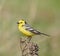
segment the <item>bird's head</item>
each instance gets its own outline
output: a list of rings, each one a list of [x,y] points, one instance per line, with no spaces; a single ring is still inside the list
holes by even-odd
[[[26,21],[22,19],[18,21],[17,24],[22,26],[23,25],[27,24],[26,23]]]

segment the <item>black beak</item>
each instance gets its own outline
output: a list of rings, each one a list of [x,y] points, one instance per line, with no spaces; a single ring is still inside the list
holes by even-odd
[[[19,24],[19,22],[16,23]]]

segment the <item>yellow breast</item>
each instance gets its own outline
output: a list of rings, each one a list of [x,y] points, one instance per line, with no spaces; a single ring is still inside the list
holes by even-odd
[[[31,32],[27,30],[23,27],[19,27],[19,31],[20,31],[27,36],[32,36],[35,35]]]

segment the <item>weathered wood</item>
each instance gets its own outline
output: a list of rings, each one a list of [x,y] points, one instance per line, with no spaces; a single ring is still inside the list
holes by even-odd
[[[33,43],[34,42],[29,42],[25,40],[24,41],[21,37],[20,39],[20,47],[22,52],[22,56],[38,56],[38,49],[39,49],[37,44]]]

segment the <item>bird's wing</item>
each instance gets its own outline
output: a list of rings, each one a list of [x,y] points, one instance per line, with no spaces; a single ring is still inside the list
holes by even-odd
[[[51,36],[44,33],[42,33],[38,31],[29,25],[27,24],[25,24],[24,28],[25,26],[25,30],[27,30],[33,33],[38,35],[41,34],[47,36]]]
[[[34,29],[34,28],[27,24],[25,24],[25,29],[35,34],[40,34],[40,32]]]

